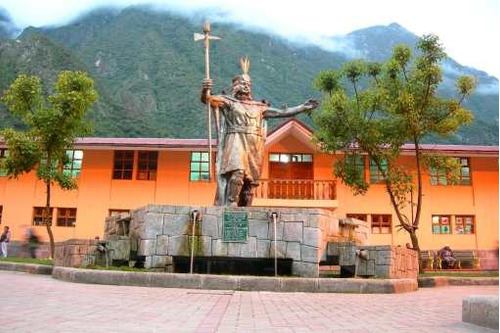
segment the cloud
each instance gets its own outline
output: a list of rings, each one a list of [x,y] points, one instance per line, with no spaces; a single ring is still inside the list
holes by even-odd
[[[500,71],[497,59],[500,57],[499,44],[494,41],[499,39],[499,2],[495,0],[455,0],[452,5],[447,1],[424,0],[416,1],[384,0],[371,1],[353,0],[341,2],[318,0],[299,1],[269,0],[238,1],[232,0],[51,0],[47,1],[35,0],[2,0],[1,4],[11,15],[18,26],[23,27],[30,25],[37,26],[66,24],[84,12],[104,6],[122,8],[132,5],[152,4],[155,9],[173,11],[181,15],[208,14],[214,22],[231,22],[246,28],[273,32],[290,40],[315,43],[331,50],[343,49],[348,51],[349,45],[344,45],[328,40],[327,36],[344,35],[354,30],[376,25],[385,25],[396,22],[418,35],[433,33],[439,35],[450,56],[463,64],[485,70],[499,77]]]

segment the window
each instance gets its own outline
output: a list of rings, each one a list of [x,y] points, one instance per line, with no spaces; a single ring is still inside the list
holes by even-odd
[[[45,216],[46,218],[46,213],[45,207],[34,207],[33,219],[32,224],[35,226],[40,226],[45,225],[44,222]],[[50,222],[52,225],[53,208],[50,208],[50,212],[51,220]]]
[[[134,151],[115,151],[114,156],[113,179],[132,179],[134,160]]]
[[[447,174],[445,169],[443,168],[436,168],[432,167],[434,168],[430,168],[431,184],[432,185],[447,185],[448,183]]]
[[[269,178],[273,180],[280,179],[310,180],[314,179],[313,158],[313,154],[295,153],[269,153]],[[313,187],[313,183],[309,182],[307,191],[312,193]],[[296,187],[295,190],[303,191]],[[293,188],[296,185],[292,185]]]
[[[190,175],[190,181],[210,181],[209,166],[209,152],[191,152]]]
[[[389,234],[392,232],[391,227],[391,215],[385,214],[383,215],[373,214],[371,215],[372,219],[371,226],[372,234],[379,234],[383,233],[385,234]]]
[[[356,155],[347,155],[346,158],[346,162],[351,164],[357,171],[358,178],[365,180],[365,158],[364,156]]]
[[[286,163],[291,162],[308,163],[312,163],[313,159],[312,154],[292,153],[294,154],[275,153],[271,153],[269,156],[269,161],[272,162],[277,162]]]
[[[367,222],[367,214],[346,214],[347,219],[348,218],[352,218],[356,219]]]
[[[109,213],[108,211],[110,217],[115,216],[126,213],[130,213],[130,210],[122,209],[109,209]]]
[[[62,227],[74,227],[76,222],[76,212],[77,212],[76,208],[58,208],[57,211],[57,224],[55,225]]]
[[[139,151],[138,162],[137,180],[156,180],[158,155],[158,152],[154,151]]]
[[[471,183],[469,160],[468,158],[459,158],[460,164],[460,170],[458,184],[463,185],[470,185]]]
[[[462,158],[455,158],[459,163],[460,168],[459,170],[458,177],[454,183],[453,181],[445,168],[435,168],[437,167],[430,168],[431,185],[471,185],[471,180],[469,160],[468,158]]]
[[[8,150],[4,148],[0,148],[0,176],[6,176],[7,174],[7,173],[2,167],[2,159],[6,158],[8,155]]]
[[[451,219],[449,215],[433,215],[432,218],[432,233],[435,234],[451,234]]]
[[[386,159],[382,159],[380,163],[381,167],[381,169],[379,169],[375,162],[371,157],[370,160],[370,183],[383,183],[385,179],[384,178],[383,174],[387,172],[388,167],[388,163]]]
[[[70,176],[74,178],[76,178],[80,175],[82,167],[83,154],[83,150],[67,150],[66,152],[67,160],[63,167],[63,173]]]
[[[474,228],[474,216],[462,216],[457,215],[455,218],[455,233],[458,234],[473,234],[475,233]]]
[[[2,223],[2,219],[3,207],[4,206],[0,205],[0,225]]]

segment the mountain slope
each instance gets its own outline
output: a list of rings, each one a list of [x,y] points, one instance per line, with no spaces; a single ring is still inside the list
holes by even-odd
[[[465,106],[475,113],[475,123],[471,126],[463,127],[456,136],[448,139],[449,142],[466,144],[479,143],[498,144],[498,136],[499,84],[498,79],[483,72],[470,67],[462,66],[449,57],[443,63],[443,81],[439,89],[439,93],[447,97],[456,97],[454,84],[457,78],[462,75],[473,75],[477,80],[477,91],[466,101]],[[404,43],[415,48],[418,37],[396,23],[385,26],[377,26],[355,31],[345,36],[335,38],[343,38],[355,46],[358,52],[371,61],[383,61],[390,58],[393,46]]]
[[[199,93],[204,74],[203,43],[193,41],[193,32],[201,32],[202,20],[177,16],[164,12],[155,12],[143,7],[131,7],[124,10],[103,9],[92,12],[65,26],[55,28],[29,29],[24,31],[19,41],[0,41],[0,92],[8,85],[16,75],[24,71],[45,77],[51,82],[59,70],[72,68],[87,70],[95,80],[100,99],[93,117],[96,136],[151,137],[204,137],[206,130],[205,107],[199,102]],[[345,54],[325,51],[317,47],[295,45],[276,36],[242,30],[231,24],[213,24],[212,32],[223,39],[211,43],[211,76],[214,80],[214,91],[229,90],[232,78],[241,72],[238,65],[240,56],[248,56],[251,60],[252,89],[255,99],[267,98],[277,108],[283,103],[295,105],[310,97],[319,97],[319,93],[312,88],[312,82],[319,71],[328,68],[338,68],[349,58]],[[476,70],[461,66],[451,60],[445,64],[445,80],[442,91],[446,96],[451,94],[450,85],[454,77],[465,72],[475,75],[484,89],[468,102],[476,114],[476,122],[451,139],[431,139],[435,141],[471,144],[498,144],[498,80]],[[417,37],[398,25],[393,24],[386,27],[374,27],[357,31],[339,38],[347,40],[371,60],[384,60],[389,56],[393,45],[403,42],[415,44]],[[9,119],[4,112],[0,107],[0,121]],[[43,46],[48,49],[44,52],[30,52]],[[307,116],[301,116],[302,120],[312,124]]]
[[[80,56],[92,69],[93,76],[108,88],[116,103],[123,107],[123,121],[140,119],[139,126],[145,129],[131,135],[183,137],[204,137],[205,125],[204,108],[199,101],[199,92],[204,73],[203,44],[193,42],[193,32],[201,30],[202,21],[193,21],[164,13],[157,13],[139,8],[130,8],[118,13],[106,10],[92,14],[66,27],[44,30],[45,34],[65,45]],[[232,25],[213,25],[213,31],[224,39],[212,43],[211,56],[212,63],[211,74],[215,81],[215,91],[230,88],[231,79],[242,70],[238,69],[239,57],[246,55],[252,60],[251,73],[253,79],[253,90],[255,98],[268,98],[275,106],[282,103],[297,104],[316,93],[312,88],[312,79],[320,69],[328,68],[333,63],[345,60],[341,55],[335,55],[316,48],[301,48],[288,44],[276,37],[236,30]]]
[[[82,62],[78,56],[60,44],[42,34],[36,28],[26,28],[18,39],[13,40],[5,39],[0,41],[0,91],[2,91],[10,85],[19,74],[34,75],[40,77],[42,81],[45,95],[49,93],[60,71],[67,70],[78,70],[89,72],[89,68]],[[114,105],[108,96],[105,88],[97,81],[96,86],[101,97],[95,107],[95,112],[91,113],[91,119],[96,123],[107,128],[112,127],[115,122],[110,115],[118,113],[120,108]],[[19,122],[13,119],[1,103],[0,105],[0,121],[1,127],[8,126],[20,126]],[[106,131],[96,133],[105,135]]]

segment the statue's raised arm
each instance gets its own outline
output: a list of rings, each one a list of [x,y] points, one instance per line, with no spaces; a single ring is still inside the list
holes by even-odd
[[[301,113],[310,111],[314,109],[318,106],[318,102],[313,99],[309,99],[302,104],[295,107],[282,109],[268,108],[264,111],[264,118],[276,118],[291,117]]]

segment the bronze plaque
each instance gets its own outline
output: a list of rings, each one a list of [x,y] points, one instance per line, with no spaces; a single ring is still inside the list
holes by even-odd
[[[247,242],[248,232],[248,221],[247,212],[231,211],[225,211],[223,215],[223,242]]]

